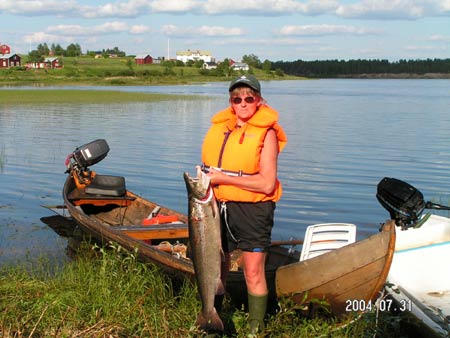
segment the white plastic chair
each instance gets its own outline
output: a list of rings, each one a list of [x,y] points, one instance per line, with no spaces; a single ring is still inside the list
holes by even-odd
[[[311,225],[307,227],[300,257],[300,261],[315,257],[325,253],[355,242],[356,238],[356,225],[347,223],[325,223],[321,224]]]

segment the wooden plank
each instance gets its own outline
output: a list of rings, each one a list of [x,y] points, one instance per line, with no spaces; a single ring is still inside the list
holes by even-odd
[[[72,200],[72,204],[76,206],[79,206],[89,204],[96,206],[104,206],[112,204],[117,205],[123,207],[129,206],[133,201],[128,198],[112,198],[110,199],[88,199]]]
[[[132,238],[141,240],[156,239],[167,239],[184,238],[188,238],[188,226],[184,223],[180,224],[165,224],[146,226],[117,226],[112,229],[118,230],[123,233]]]

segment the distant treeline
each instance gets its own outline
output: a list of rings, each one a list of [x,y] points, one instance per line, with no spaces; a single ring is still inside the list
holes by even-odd
[[[394,62],[390,62],[387,60],[350,60],[346,61],[342,60],[307,61],[299,60],[290,62],[282,61],[272,62],[272,69],[280,69],[285,73],[290,75],[312,77],[329,77],[352,76],[356,76],[364,74],[416,74],[439,73],[450,73],[450,59],[428,59],[424,60],[401,60]]]

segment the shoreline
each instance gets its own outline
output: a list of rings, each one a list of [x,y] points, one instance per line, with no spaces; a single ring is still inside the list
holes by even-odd
[[[346,75],[336,77],[338,78],[345,78],[368,79],[450,79],[450,73],[426,73],[422,74],[410,73],[400,73],[396,74],[392,73],[382,73],[378,74],[374,73],[366,73],[368,74],[350,75],[347,77]]]

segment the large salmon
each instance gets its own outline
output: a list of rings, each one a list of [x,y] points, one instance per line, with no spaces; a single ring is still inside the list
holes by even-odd
[[[212,330],[217,331],[224,331],[223,323],[218,314],[214,306],[214,301],[216,293],[223,294],[224,290],[220,279],[221,269],[221,255],[222,257],[220,218],[219,211],[209,179],[206,174],[201,171],[200,167],[197,167],[197,177],[190,177],[188,173],[184,172],[184,178],[188,194],[189,233],[189,237],[197,285],[202,305],[202,309],[197,318],[196,325],[202,329],[208,331]]]

